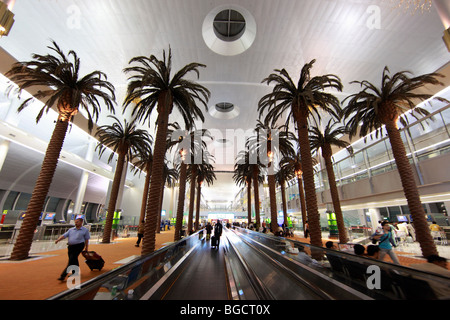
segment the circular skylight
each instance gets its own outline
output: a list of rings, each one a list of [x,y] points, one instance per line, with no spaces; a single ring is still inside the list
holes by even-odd
[[[234,109],[234,105],[232,103],[224,102],[220,102],[222,103],[218,103],[215,105],[215,109],[220,112],[230,112]]]
[[[232,103],[230,102],[219,102],[214,105],[214,108],[209,108],[209,114],[214,117],[218,119],[223,119],[225,120],[232,119],[238,116],[240,112],[240,109]]]
[[[239,39],[243,34],[245,30],[245,25],[246,25],[244,17],[238,11],[230,9],[226,9],[218,13],[215,17],[213,23],[214,31],[217,37],[222,40],[230,42]]]
[[[208,13],[203,23],[202,30],[202,35],[207,46],[214,52],[222,55],[231,56],[239,54],[245,51],[251,46],[255,39],[256,35],[256,24],[255,20],[248,10],[233,4],[228,4],[217,7]]]

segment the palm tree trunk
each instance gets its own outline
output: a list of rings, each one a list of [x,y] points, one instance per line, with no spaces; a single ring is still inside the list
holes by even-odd
[[[247,182],[247,200],[248,220],[248,225],[250,225],[251,221],[251,180],[250,178]]]
[[[254,197],[255,214],[256,226],[258,230],[260,226],[260,209],[259,190],[259,184],[258,177],[259,175],[258,170],[256,167],[253,172],[253,177]]]
[[[277,217],[276,196],[276,189],[275,191],[276,186],[275,177],[273,174],[269,174],[268,177],[269,194],[270,202],[270,206],[271,226],[272,232],[275,233],[278,229],[279,226],[277,221]]]
[[[160,189],[164,182],[164,170],[168,121],[170,112],[166,109],[158,110],[157,131],[154,148],[152,171],[151,177],[152,177],[149,194],[147,202],[147,213],[145,227],[144,238],[146,239],[143,244],[141,255],[145,255],[154,252],[156,243],[156,232],[155,234],[160,198],[161,194]],[[165,102],[164,101],[158,102],[158,105]]]
[[[40,215],[44,207],[46,197],[48,193],[57,165],[66,134],[69,122],[58,120],[56,124],[47,148],[39,176],[37,180],[29,203],[27,207],[26,214],[20,229],[17,239],[10,257],[10,260],[22,260],[28,258],[28,254],[31,248],[34,232],[36,229]]]
[[[175,229],[174,241],[177,241],[181,239],[181,233],[183,221],[183,216],[185,197],[186,181],[187,169],[187,165],[183,162],[182,161],[180,168],[179,188],[179,192],[177,208],[176,222]]]
[[[162,215],[161,217],[162,212],[162,208],[164,193],[164,185],[163,185],[160,191],[160,197],[159,208],[158,213],[159,211],[158,217],[157,215],[158,218],[155,231],[156,233],[160,233],[161,229],[161,225]]]
[[[146,175],[144,187],[143,195],[142,199],[140,216],[139,223],[140,223],[145,219],[146,207],[150,183],[151,176],[150,165],[150,161],[147,165],[146,171]]]
[[[303,186],[303,181],[301,176],[297,176],[298,180],[299,195],[300,199],[300,203],[302,215],[302,222],[304,233],[305,231],[305,225],[307,220],[306,207],[304,191]]]
[[[287,212],[286,197],[285,186],[285,182],[283,181],[280,185],[282,201],[282,205],[284,221],[285,226],[289,225],[288,224],[287,217]]]
[[[407,200],[408,206],[413,219],[413,224],[416,232],[416,236],[421,248],[423,256],[427,257],[431,255],[438,255],[437,249],[430,232],[425,216],[425,212],[421,202],[419,193],[415,182],[413,173],[399,130],[397,129],[395,120],[388,123],[386,123],[386,128],[401,181],[404,193]]]
[[[195,225],[195,231],[199,230],[200,209],[201,193],[201,185],[200,181],[197,185],[197,193],[196,208]]]
[[[314,177],[313,165],[309,140],[307,119],[306,115],[297,115],[296,119],[302,164],[303,174],[303,178],[305,186],[305,193],[307,213],[311,243],[312,245],[321,247],[323,246],[322,241],[321,233],[320,216],[318,210],[317,200]]]
[[[339,236],[339,243],[347,243],[349,239],[348,238],[345,226],[339,198],[338,191],[337,187],[331,159],[331,148],[332,147],[328,146],[329,150],[323,152],[323,155],[325,162],[328,179],[330,187],[330,191],[334,210],[336,217]]]
[[[190,201],[188,219],[188,225],[187,230],[188,234],[192,231],[193,225],[193,218],[194,206],[195,194],[195,190],[196,182],[195,184],[196,176],[196,165],[192,165],[191,173],[190,192]]]
[[[115,172],[112,185],[109,203],[108,206],[107,213],[104,230],[103,234],[102,243],[110,243],[111,239],[111,234],[114,215],[115,210],[120,187],[120,184],[123,170],[125,161],[125,153],[119,153]]]

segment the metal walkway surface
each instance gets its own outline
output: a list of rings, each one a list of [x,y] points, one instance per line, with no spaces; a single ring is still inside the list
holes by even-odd
[[[227,276],[225,266],[224,248],[221,246],[212,248],[209,241],[204,240],[188,259],[179,274],[160,299],[167,300],[182,300],[187,298],[191,300],[230,300],[230,296],[227,281]]]

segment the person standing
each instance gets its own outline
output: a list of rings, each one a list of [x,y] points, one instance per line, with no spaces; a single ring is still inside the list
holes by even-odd
[[[146,221],[142,220],[138,227],[138,235],[137,233],[138,239],[135,246],[138,247],[139,247],[141,241],[144,235],[145,226],[145,222]]]
[[[216,239],[217,243],[217,248],[219,245],[220,241],[220,237],[222,234],[223,226],[221,221],[217,221],[217,222],[214,228],[214,235]]]
[[[67,268],[70,266],[79,266],[78,258],[79,254],[83,251],[88,251],[89,242],[90,236],[89,230],[83,226],[83,218],[79,218],[75,220],[75,226],[59,237],[55,242],[55,244],[68,237],[68,262],[67,266],[63,271],[58,279],[59,280],[63,281],[67,275]]]
[[[398,258],[392,248],[397,246],[393,237],[391,230],[391,226],[387,221],[383,221],[382,224],[383,229],[384,233],[380,235],[373,235],[373,238],[379,241],[379,245],[378,245],[380,250],[379,255],[379,260],[383,261],[384,257],[385,257],[387,253],[391,258],[395,264],[399,264],[400,265]]]

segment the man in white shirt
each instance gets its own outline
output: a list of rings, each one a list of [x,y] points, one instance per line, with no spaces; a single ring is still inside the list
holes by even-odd
[[[54,243],[57,243],[65,238],[68,238],[68,257],[69,259],[67,267],[65,268],[58,279],[59,280],[64,281],[67,274],[67,268],[72,265],[79,266],[78,258],[79,254],[83,251],[88,251],[89,240],[90,238],[90,234],[88,229],[82,226],[83,222],[83,219],[79,218],[75,220],[75,226],[59,237]]]

